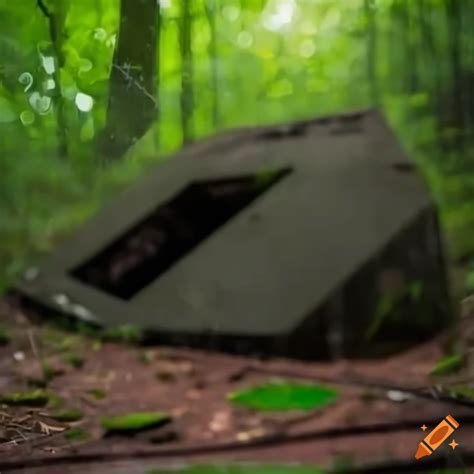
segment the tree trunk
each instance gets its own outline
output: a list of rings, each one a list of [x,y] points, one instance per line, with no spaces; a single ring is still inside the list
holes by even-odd
[[[194,105],[193,88],[192,40],[192,29],[191,0],[181,0],[182,7],[180,21],[180,31],[181,69],[181,94],[180,99],[181,117],[182,139],[183,146],[193,139],[192,117]]]
[[[442,135],[442,130],[443,126],[442,121],[443,116],[442,105],[442,88],[439,67],[438,68],[439,56],[439,52],[436,45],[435,38],[435,32],[433,28],[433,16],[431,7],[426,4],[426,0],[419,0],[418,5],[418,21],[420,29],[420,39],[424,52],[423,58],[428,62],[426,69],[432,72],[430,78],[432,82],[429,87],[431,95],[432,108],[436,123],[437,131],[437,135],[436,139],[440,150],[443,146]]]
[[[155,77],[155,93],[156,103],[159,104],[159,98],[161,83],[161,41],[162,21],[161,10],[158,2],[157,20],[156,43],[156,54]],[[160,109],[156,106],[155,115],[155,120],[154,141],[155,151],[158,152],[160,151],[160,138],[161,134],[160,127]]]
[[[110,77],[109,99],[107,113],[107,122],[103,132],[99,139],[99,150],[102,157],[115,159],[120,157],[138,140],[143,136],[156,118],[157,108],[155,75],[156,77],[157,38],[159,7],[157,0],[121,0],[119,29],[114,54]]]
[[[460,130],[456,143],[462,148],[465,129],[464,131],[463,83],[463,74],[461,60],[461,42],[460,38],[461,32],[461,5],[458,0],[449,0],[447,4],[447,15],[449,38],[449,54],[451,65],[451,90],[452,96],[451,119],[450,125]]]
[[[61,69],[64,65],[64,55],[62,50],[63,42],[63,28],[65,16],[64,4],[60,0],[55,3],[54,9],[49,9],[42,0],[38,0],[36,4],[48,21],[48,26],[52,47],[52,52],[56,62],[54,71],[52,75],[55,85],[52,97],[56,114],[56,128],[58,147],[58,154],[60,158],[68,158],[67,126],[61,89]]]
[[[374,4],[373,0],[364,0],[364,9],[367,25],[367,75],[370,87],[372,104],[378,105],[379,101],[380,101],[376,67],[377,65],[377,33],[375,13]]]
[[[218,66],[217,41],[216,20],[216,0],[206,0],[205,5],[205,9],[210,31],[210,40],[208,48],[210,65],[210,85],[212,89],[212,123],[214,130],[218,129],[220,124],[219,103],[219,89]]]

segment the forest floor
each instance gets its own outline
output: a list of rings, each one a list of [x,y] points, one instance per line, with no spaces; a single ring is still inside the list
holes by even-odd
[[[267,361],[194,350],[165,347],[141,347],[112,342],[100,342],[79,333],[64,332],[49,323],[34,322],[15,305],[1,303],[0,316],[9,335],[0,348],[0,394],[17,392],[30,395],[30,401],[4,400],[0,407],[0,472],[75,473],[91,472],[144,473],[149,469],[178,462],[200,463],[242,461],[276,463],[294,462],[330,466],[342,459],[366,472],[414,472],[415,467],[434,465],[457,467],[474,463],[474,410],[473,363],[467,363],[455,373],[439,378],[429,374],[443,355],[443,336],[387,359],[374,361],[304,362],[276,359]],[[228,394],[275,378],[325,384],[336,388],[339,394],[338,402],[322,409],[305,412],[262,412],[236,406],[229,402]],[[166,412],[172,420],[159,427],[137,432],[133,436],[107,432],[99,423],[102,416],[143,412]],[[449,414],[461,423],[454,437],[459,446],[454,449],[446,444],[426,460],[415,461],[414,454],[424,435],[421,426],[426,425],[430,430]],[[461,320],[460,334],[464,337],[474,332],[474,311]],[[461,397],[449,387],[465,387]]]

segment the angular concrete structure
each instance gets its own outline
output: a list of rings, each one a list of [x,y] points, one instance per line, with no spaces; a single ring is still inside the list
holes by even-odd
[[[421,178],[378,111],[368,110],[283,125],[239,130],[204,140],[186,148],[148,174],[111,203],[51,255],[37,271],[29,270],[17,289],[35,301],[71,315],[105,325],[136,324],[154,332],[163,342],[239,352],[254,352],[311,359],[388,352],[431,335],[450,323],[450,306],[436,211]]]

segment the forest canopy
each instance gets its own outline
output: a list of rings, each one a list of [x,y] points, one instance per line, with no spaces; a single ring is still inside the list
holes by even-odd
[[[93,213],[112,192],[141,175],[145,169],[183,145],[206,135],[237,126],[279,122],[370,106],[381,106],[403,144],[419,165],[441,210],[454,257],[470,256],[474,251],[474,177],[472,131],[474,108],[474,53],[471,33],[474,25],[474,2],[458,0],[85,0],[23,0],[19,2],[0,1],[0,242],[0,287],[6,285],[35,256],[42,253]]]

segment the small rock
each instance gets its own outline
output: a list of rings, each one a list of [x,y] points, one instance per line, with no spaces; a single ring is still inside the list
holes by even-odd
[[[255,429],[247,431],[237,433],[236,438],[238,441],[243,442],[247,442],[253,439],[260,438],[266,435],[267,432],[262,428],[255,428]]]
[[[230,421],[231,421],[230,413],[226,411],[218,412],[217,411],[209,424],[209,429],[213,432],[221,432],[230,430],[231,425]]]
[[[396,390],[391,390],[387,392],[387,399],[388,397],[391,401],[398,402],[404,402],[412,398],[413,398],[412,395],[405,392],[400,391]]]
[[[13,358],[16,362],[20,362],[24,361],[26,357],[25,358],[25,353],[22,351],[18,351],[13,354]]]

